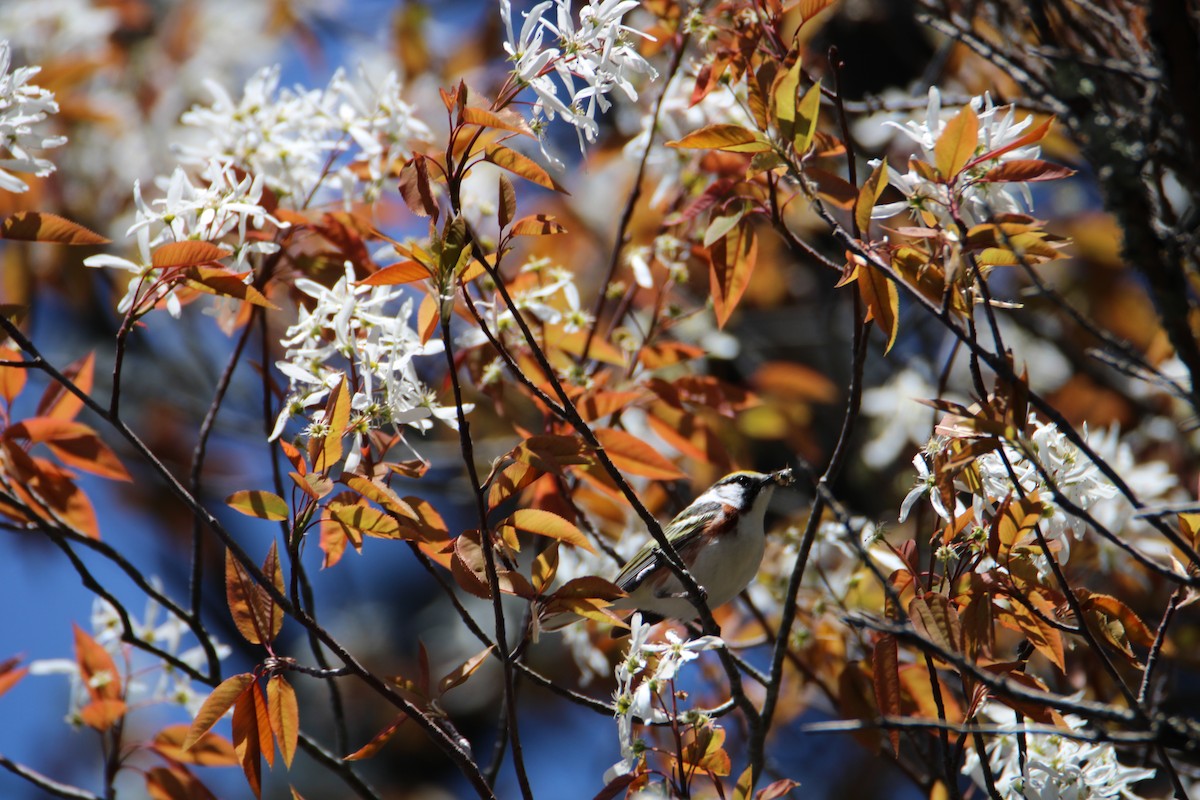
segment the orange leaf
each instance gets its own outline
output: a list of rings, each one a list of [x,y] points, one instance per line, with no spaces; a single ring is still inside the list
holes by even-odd
[[[93,700],[119,700],[122,694],[120,676],[111,654],[92,637],[77,625],[73,625],[76,657],[83,683]]]
[[[582,548],[595,554],[595,549],[585,535],[573,524],[561,516],[545,510],[529,508],[530,509],[519,509],[499,527],[507,525],[520,531],[548,537]]]
[[[26,384],[28,369],[20,367],[0,366],[0,393],[10,405],[20,393]],[[20,351],[5,347],[0,347],[0,360],[15,362],[23,361]],[[51,382],[50,386],[57,386],[57,382]]]
[[[236,492],[225,499],[226,503],[235,510],[248,516],[271,521],[286,521],[289,517],[289,510],[286,502],[279,496],[271,492],[259,490],[245,490]]]
[[[237,698],[234,707],[232,725],[234,750],[241,764],[249,785],[256,798],[261,798],[261,782],[262,772],[261,757],[263,752],[257,707],[259,691],[257,683],[252,681]]]
[[[711,149],[739,153],[748,153],[767,152],[772,150],[771,143],[761,133],[731,124],[711,124],[688,134],[677,140],[667,142],[665,146],[681,149]]]
[[[152,800],[216,800],[214,796],[198,779],[181,765],[175,764],[168,766],[153,767],[145,772],[146,795]]]
[[[989,170],[979,181],[984,182],[1033,182],[1062,179],[1075,174],[1075,170],[1047,161],[1036,159],[1017,159],[1003,162]]]
[[[342,441],[350,416],[350,399],[346,386],[346,380],[344,375],[330,394],[325,407],[322,420],[326,431],[322,437],[314,437],[310,442],[310,458],[315,469],[326,473],[341,460],[344,452]]]
[[[550,176],[548,172],[531,159],[507,147],[497,144],[487,144],[484,151],[484,159],[498,166],[545,188],[561,192],[565,194],[565,190]]]
[[[80,709],[80,718],[86,725],[102,732],[106,731],[124,716],[127,711],[127,704],[121,699],[95,699]]]
[[[47,386],[38,404],[37,415],[65,420],[73,420],[83,406],[83,400],[74,394],[65,390],[60,382],[52,381]],[[73,362],[61,371],[69,379],[85,394],[91,391],[94,378],[94,351]]]
[[[490,646],[468,659],[442,678],[439,683],[439,693],[444,693],[463,683],[484,663],[495,647]]]
[[[358,750],[344,757],[344,761],[355,761],[367,759],[375,755],[392,737],[399,728],[408,718],[407,714],[401,713],[386,727],[372,738],[368,743]]]
[[[428,268],[416,261],[409,260],[388,266],[372,274],[363,280],[358,282],[358,285],[378,286],[385,285],[396,285],[410,283],[429,278],[431,274]]]
[[[342,475],[341,481],[361,495],[397,515],[411,519],[416,520],[417,515],[413,508],[386,485],[373,481],[365,476],[351,473]]]
[[[19,658],[12,658],[0,663],[0,697],[11,689],[28,672],[28,668],[15,668],[19,662]]]
[[[935,166],[943,179],[949,180],[955,177],[974,156],[978,142],[979,118],[970,106],[966,104],[960,111],[946,126],[935,144]]]
[[[859,292],[868,311],[867,319],[874,321],[876,325],[884,334],[886,338],[885,354],[890,350],[897,337],[899,321],[899,296],[895,285],[886,275],[872,265],[863,263],[858,266],[857,271]]]
[[[255,676],[250,673],[243,673],[228,678],[215,688],[199,709],[181,745],[182,749],[188,750],[197,744],[201,739],[229,709],[255,680]]]
[[[562,234],[567,232],[566,228],[557,222],[554,216],[545,214],[536,214],[520,219],[513,223],[511,233],[516,236],[538,236]]]
[[[78,224],[51,213],[28,211],[22,211],[7,217],[0,225],[0,239],[50,242],[69,245],[96,245],[108,243],[110,240]]]
[[[282,625],[282,613],[264,589],[256,584],[247,571],[236,561],[231,550],[226,550],[226,592],[227,602],[236,627],[246,640],[253,644],[264,644],[272,641]],[[278,566],[275,543],[273,541],[262,570],[281,592],[284,584]]]
[[[211,264],[231,255],[232,252],[206,241],[189,240],[180,242],[169,242],[158,247],[152,254],[152,266],[159,269],[196,266]]]
[[[860,237],[865,239],[868,235],[871,217],[874,206],[887,184],[888,169],[885,157],[873,171],[858,194],[855,209],[855,221],[857,225]]]
[[[901,697],[898,667],[898,649],[896,639],[891,634],[882,634],[876,643],[872,658],[872,676],[877,704],[881,715],[888,716],[899,716],[901,712]],[[899,730],[893,728],[887,731],[894,755],[899,753]]]
[[[1044,138],[1053,122],[1054,117],[1050,117],[1034,127],[1027,133],[1016,140],[1012,141],[1002,147],[981,154],[966,165],[967,170],[981,163],[998,158],[1004,154],[1039,141]]]
[[[671,480],[685,476],[677,466],[646,442],[624,431],[607,428],[595,430],[595,435],[613,463],[621,470],[645,477],[662,480]]]
[[[755,233],[748,223],[742,222],[735,230],[714,243],[708,250],[710,265],[710,287],[718,326],[723,328],[747,288],[757,260],[757,242]]]
[[[267,683],[267,700],[270,719],[270,726],[286,766],[290,769],[297,745],[299,730],[298,706],[295,691],[281,675],[275,675]]]
[[[174,724],[161,729],[150,744],[151,748],[172,761],[194,764],[200,766],[232,766],[238,762],[230,741],[210,731],[202,735],[188,749],[183,747],[189,733],[189,726],[185,724]]]
[[[506,130],[537,139],[523,119],[517,117],[511,121],[489,111],[477,107],[467,106],[462,109],[461,114],[462,123],[485,127]]]
[[[387,539],[412,539],[417,538],[413,529],[404,527],[393,517],[377,509],[365,505],[351,504],[331,504],[328,509],[331,518],[343,526],[349,534],[356,534],[360,542],[363,535]]]
[[[128,482],[131,478],[114,452],[102,442],[93,429],[83,423],[51,417],[33,417],[11,426],[3,433],[7,437],[18,439],[26,438],[33,443],[43,443],[65,464],[99,476]]]
[[[908,611],[914,628],[927,639],[937,644],[944,650],[954,653],[961,652],[963,637],[962,628],[956,609],[944,595],[936,594],[928,594],[923,597],[916,598],[910,603]]]

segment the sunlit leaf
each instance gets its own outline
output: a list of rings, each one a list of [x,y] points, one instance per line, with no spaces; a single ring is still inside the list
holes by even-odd
[[[462,108],[461,117],[462,123],[509,131],[533,138],[537,138],[521,117],[506,118],[484,109],[471,106]]]
[[[518,220],[512,224],[511,233],[516,236],[541,236],[561,234],[567,232],[566,228],[556,221],[552,215],[542,214],[535,214]]]
[[[250,787],[256,798],[261,798],[262,757],[263,753],[260,724],[258,709],[260,692],[256,682],[251,682],[235,700],[232,721],[233,745]]]
[[[184,746],[189,733],[189,725],[181,723],[165,727],[156,735],[150,745],[156,751],[174,761],[202,766],[234,766],[237,762],[236,755],[230,742],[223,737],[210,731],[204,734],[188,747]]]
[[[490,144],[485,147],[484,154],[485,160],[545,188],[565,193],[564,189],[550,176],[548,172],[531,159],[507,147],[497,144]]]
[[[573,545],[594,553],[595,549],[589,540],[573,523],[558,515],[545,510],[529,508],[518,510],[501,525],[509,525],[519,531],[547,537]]]
[[[344,761],[357,761],[366,759],[375,755],[392,737],[399,728],[408,718],[407,714],[401,713],[386,727],[372,738],[369,742],[358,750],[344,757]]]
[[[973,157],[978,143],[979,118],[970,105],[966,105],[959,112],[946,126],[935,143],[935,165],[940,175],[947,180],[954,178]]]
[[[431,274],[426,266],[415,261],[408,260],[384,268],[372,274],[363,280],[358,282],[358,285],[374,286],[407,284],[430,278]]]
[[[28,671],[27,667],[20,668],[16,667],[19,662],[19,658],[10,658],[0,664],[0,697],[8,691],[20,681]]]
[[[872,212],[877,201],[887,184],[888,169],[885,157],[873,171],[863,186],[857,197],[855,208],[855,220],[859,231],[859,235],[864,238],[868,236]]]
[[[255,680],[253,673],[242,673],[226,679],[213,690],[201,706],[195,717],[181,746],[185,750],[192,748],[225,714],[234,703]]]
[[[89,694],[95,700],[119,700],[122,696],[121,680],[119,671],[110,653],[89,634],[84,631],[77,625],[73,625],[76,661],[79,667],[81,679]]]
[[[962,628],[956,609],[944,595],[931,593],[915,598],[909,605],[909,615],[915,629],[926,638],[935,643],[944,650],[954,653],[960,652],[962,648]]]
[[[188,240],[177,242],[168,242],[156,248],[152,255],[152,266],[158,269],[198,266],[214,263],[233,254],[231,251],[206,241],[198,240]]]
[[[37,405],[37,416],[66,420],[73,420],[83,407],[83,400],[75,394],[66,390],[61,382],[50,381]],[[90,351],[86,356],[76,360],[62,370],[64,376],[70,380],[84,394],[90,393],[93,385],[94,375],[95,353]],[[8,358],[6,354],[0,353],[0,358]]]
[[[665,146],[682,149],[709,149],[740,153],[768,152],[772,149],[771,143],[761,133],[731,124],[712,124],[690,133],[677,140],[667,142]]]
[[[350,473],[342,475],[341,481],[364,497],[376,503],[394,514],[414,520],[418,518],[414,509],[390,488],[383,484],[372,480],[362,475]]]
[[[613,464],[623,471],[649,478],[664,480],[671,480],[684,476],[678,467],[644,440],[624,431],[608,428],[595,430],[595,435],[608,455]]]
[[[146,793],[150,800],[216,800],[215,796],[201,783],[199,779],[180,764],[172,764],[168,766],[153,767],[144,772]]]
[[[867,320],[873,320],[886,337],[885,353],[889,352],[897,337],[899,324],[899,297],[897,287],[884,273],[873,265],[863,262],[857,268],[857,282],[860,294],[867,309]]]
[[[268,679],[266,693],[271,729],[285,764],[290,770],[296,750],[299,732],[299,712],[295,691],[282,675],[277,674]]]
[[[816,132],[821,98],[820,81],[817,81],[805,94],[797,104],[796,109],[796,118],[794,126],[793,145],[794,151],[798,156],[806,153],[812,145]]]
[[[1051,162],[1035,159],[1014,159],[1002,163],[988,170],[978,181],[985,182],[1030,182],[1056,180],[1068,177],[1075,174],[1075,170]]]
[[[70,245],[97,245],[109,243],[110,240],[78,224],[52,213],[29,211],[21,211],[7,217],[0,225],[0,239],[48,242]]]
[[[108,479],[128,481],[132,479],[117,456],[99,437],[92,428],[82,423],[53,417],[32,417],[10,426],[3,434],[8,439],[27,439],[31,442],[45,444],[64,464]]]
[[[85,724],[100,732],[106,731],[119,721],[126,713],[128,709],[127,705],[122,699],[94,699],[79,710],[80,718]]]
[[[719,327],[723,328],[745,293],[757,262],[757,238],[751,225],[743,220],[737,229],[715,243],[708,250],[710,266],[710,286],[716,318]]]
[[[235,510],[248,516],[271,521],[283,521],[288,519],[290,511],[286,502],[279,496],[271,492],[260,490],[243,490],[235,493],[226,498],[226,503]]]
[[[439,693],[444,693],[468,680],[473,673],[483,664],[494,650],[494,646],[490,646],[468,659],[443,677],[439,682]]]

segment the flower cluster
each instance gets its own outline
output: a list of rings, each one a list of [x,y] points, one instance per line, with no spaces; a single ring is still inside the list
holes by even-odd
[[[724,642],[716,636],[705,636],[692,640],[684,640],[671,630],[666,631],[666,642],[651,644],[648,640],[653,625],[645,624],[639,612],[630,619],[631,629],[628,650],[616,668],[617,687],[614,693],[614,700],[622,760],[613,766],[605,777],[606,782],[617,776],[630,773],[641,759],[646,747],[644,742],[633,737],[633,721],[669,722],[674,714],[674,704],[666,706],[663,699],[673,694],[673,683],[683,665],[698,658],[701,651],[724,647]]]
[[[443,343],[438,338],[426,342],[407,324],[413,310],[411,297],[396,307],[404,293],[400,287],[355,285],[353,266],[347,261],[344,275],[330,288],[308,278],[297,279],[295,287],[316,302],[311,309],[300,306],[296,323],[289,327],[281,343],[286,349],[286,359],[276,365],[289,380],[289,394],[270,438],[280,437],[288,420],[294,416],[311,415],[307,435],[323,434],[321,411],[312,412],[349,373],[358,383],[352,388],[350,430],[354,440],[344,468],[352,471],[360,461],[363,436],[369,431],[387,425],[408,425],[423,431],[432,426],[431,418],[439,418],[453,424],[456,409],[436,406],[436,397],[417,376],[413,358],[443,352]]]
[[[110,602],[97,597],[93,602],[91,618],[92,638],[109,652],[119,670],[122,664],[128,667],[127,674],[119,676],[94,675],[92,682],[119,679],[124,689],[124,702],[130,707],[157,704],[179,705],[193,717],[207,697],[207,692],[197,691],[189,677],[171,665],[139,650],[126,651],[122,637],[123,627],[118,610]],[[140,622],[129,615],[134,635],[142,641],[156,646],[195,670],[202,671],[208,662],[203,648],[198,645],[180,651],[181,644],[190,631],[180,618],[162,609],[155,601],[150,599]],[[81,710],[90,700],[88,688],[83,681],[78,661],[71,659],[42,659],[30,663],[30,673],[36,675],[66,674],[70,678],[71,688],[67,721],[78,728],[82,723]],[[230,647],[212,640],[218,657],[223,660],[231,653]],[[157,671],[152,683],[146,679]]]
[[[1005,161],[1037,158],[1041,151],[1037,144],[1013,148],[970,168],[964,176],[951,187],[931,180],[914,168],[902,173],[888,166],[888,182],[905,195],[905,200],[876,206],[871,217],[883,220],[906,210],[920,223],[955,230],[952,211],[956,209],[964,224],[971,226],[1003,213],[1018,213],[1030,209],[1032,201],[1028,187],[1022,183],[1014,184],[1020,196],[1013,194],[1009,184],[976,181],[990,169]],[[1032,116],[1016,122],[1014,106],[996,106],[987,94],[971,98],[970,105],[979,118],[977,156],[1007,147],[1017,142],[1032,124]],[[936,161],[935,145],[948,122],[942,111],[940,91],[932,86],[924,122],[908,121],[903,125],[892,121],[883,123],[897,129],[917,144],[924,160],[931,164]]]
[[[1040,800],[1099,800],[1103,798],[1120,798],[1138,800],[1139,796],[1132,791],[1132,785],[1155,776],[1155,769],[1129,767],[1119,762],[1112,744],[1074,739],[1051,733],[1029,732],[1025,724],[1011,722],[1011,710],[989,705],[986,710],[999,718],[1001,711],[1009,721],[1003,724],[1012,731],[993,738],[988,747],[988,761],[997,792],[1005,800],[1036,798]],[[973,750],[968,753],[962,772],[973,778],[981,788],[986,786],[980,754]],[[1082,731],[1085,726],[1083,719],[1067,714],[1066,720],[1072,731]],[[1018,735],[1024,733],[1024,745],[1018,744]]]
[[[67,138],[59,136],[45,136],[33,130],[33,126],[44,121],[48,115],[57,113],[59,108],[51,92],[29,83],[30,79],[40,71],[40,67],[22,67],[10,71],[11,52],[8,40],[0,40],[0,189],[17,193],[27,192],[29,188],[24,181],[14,176],[11,172],[25,172],[44,177],[56,169],[52,162],[37,155],[37,151],[62,146]]]
[[[137,255],[136,260],[105,254],[88,257],[83,262],[89,267],[110,267],[133,273],[127,292],[118,305],[118,311],[141,313],[156,303],[164,303],[169,313],[178,319],[181,311],[177,270],[157,268],[153,262],[153,249],[169,242],[201,241],[232,247],[228,260],[234,268],[246,268],[249,255],[275,253],[280,247],[274,242],[253,236],[250,229],[261,230],[268,222],[280,228],[288,226],[268,213],[262,204],[264,183],[261,175],[239,177],[231,165],[210,160],[201,175],[206,185],[196,185],[182,168],[177,168],[168,179],[160,180],[165,196],[148,203],[142,197],[140,182],[133,185],[137,219],[125,235],[136,237]]]
[[[401,98],[401,83],[393,71],[376,87],[363,77],[360,89],[339,69],[324,89],[279,89],[280,67],[260,69],[245,85],[241,98],[236,101],[222,86],[212,80],[205,83],[214,100],[210,106],[195,106],[181,117],[184,124],[205,130],[209,138],[203,144],[180,147],[180,158],[186,163],[201,163],[215,156],[253,174],[263,175],[267,185],[285,205],[298,209],[308,204],[319,189],[337,185],[347,206],[357,199],[374,200],[381,194],[384,180],[394,173],[393,164],[410,156],[412,143],[431,139],[429,127],[416,118],[412,107]],[[355,193],[362,184],[361,198]]]
[[[612,105],[607,95],[619,88],[629,99],[636,101],[637,93],[630,79],[635,74],[647,75],[653,81],[658,73],[637,51],[629,35],[651,38],[623,22],[624,15],[639,6],[637,0],[591,0],[579,10],[578,21],[573,18],[571,0],[543,0],[526,13],[518,36],[514,29],[511,0],[501,0],[501,13],[507,33],[505,49],[513,63],[512,74],[521,86],[528,86],[536,95],[532,116],[534,130],[542,135],[547,121],[560,117],[577,129],[581,150],[597,138],[599,128],[595,118],[597,109],[606,113]],[[544,15],[552,8],[557,9],[554,22]],[[554,42],[554,46],[543,46],[547,33]]]

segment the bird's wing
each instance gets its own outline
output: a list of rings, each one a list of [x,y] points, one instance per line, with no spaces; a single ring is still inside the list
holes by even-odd
[[[666,526],[664,533],[685,562],[689,562],[689,551],[703,543],[705,537],[722,533],[731,526],[736,524],[736,509],[722,502],[707,502],[700,504],[694,504],[685,509]],[[666,565],[666,558],[656,542],[652,539],[628,561],[614,580],[619,587],[628,593],[634,591],[657,569]]]

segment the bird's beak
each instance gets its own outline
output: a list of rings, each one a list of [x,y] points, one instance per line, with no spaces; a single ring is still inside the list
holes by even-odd
[[[788,467],[770,474],[770,479],[775,485],[785,487],[794,485],[795,481],[795,476],[792,468]]]

